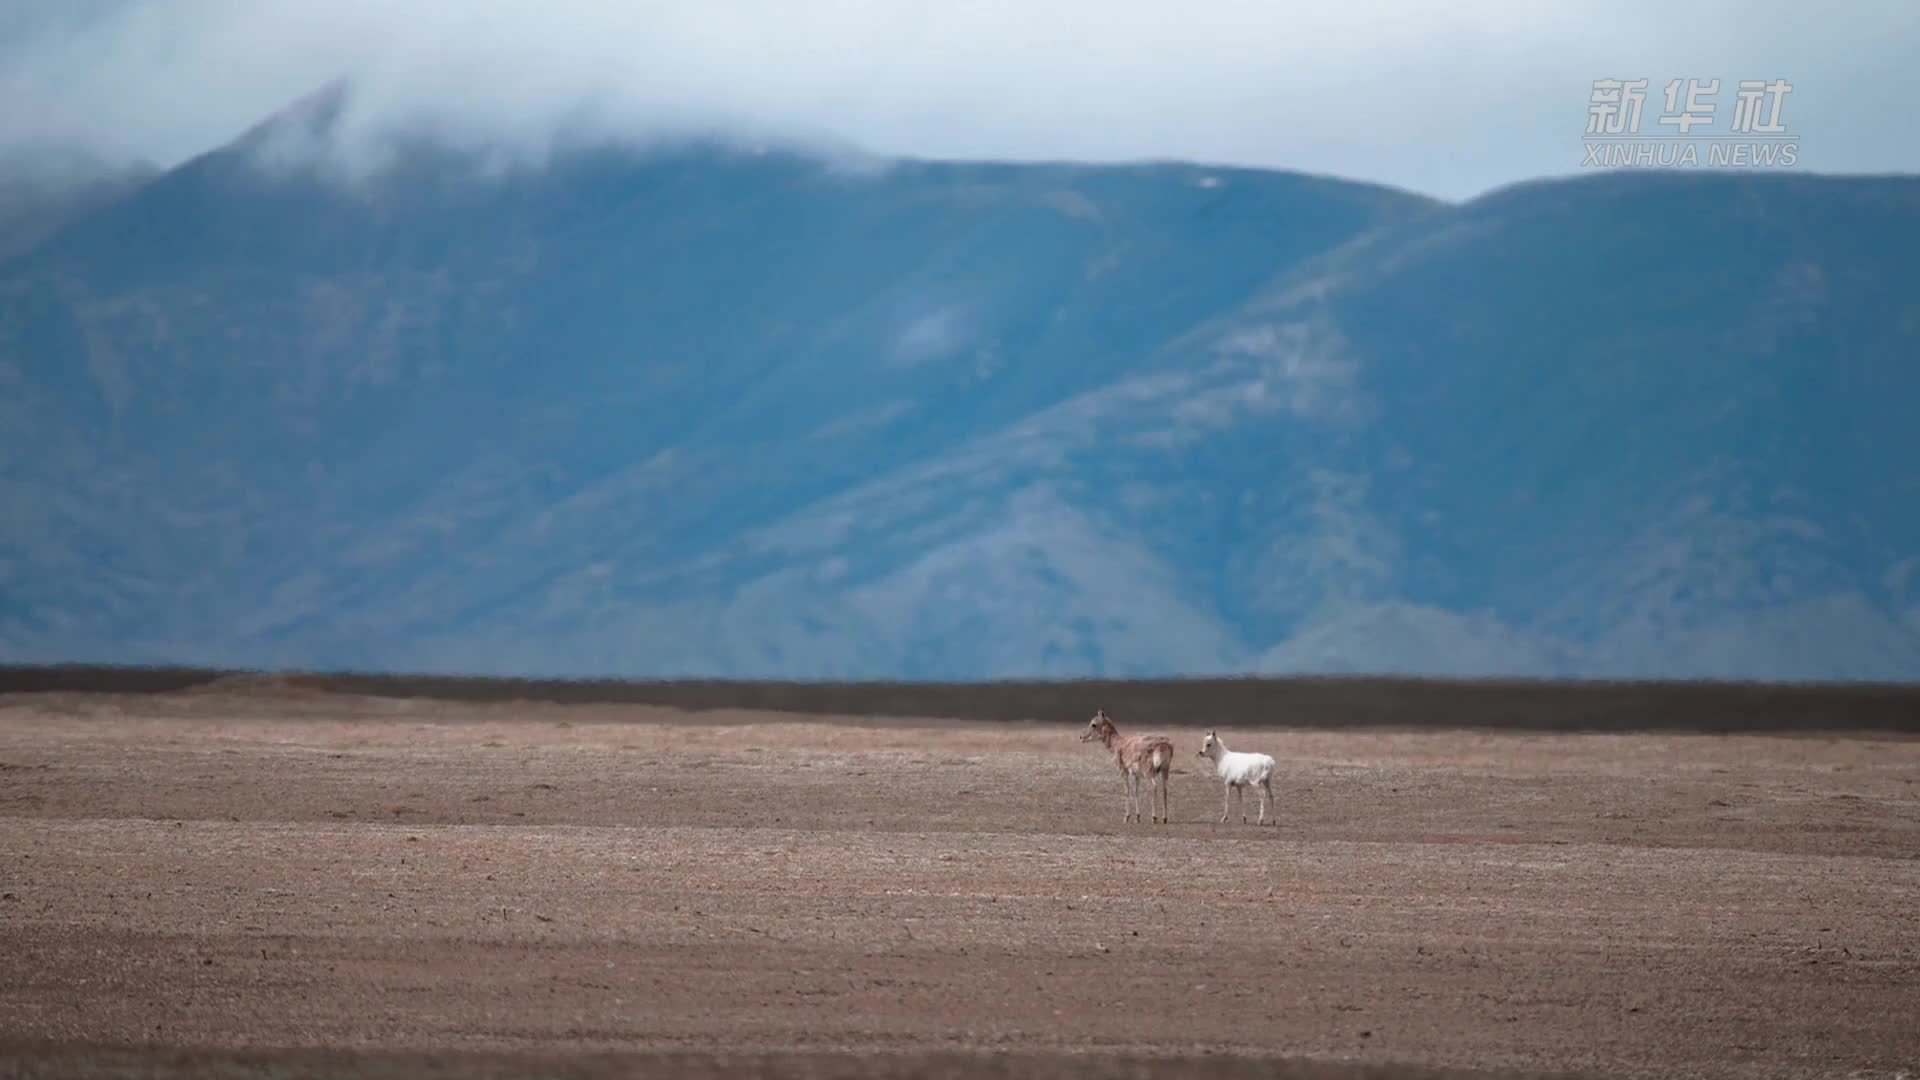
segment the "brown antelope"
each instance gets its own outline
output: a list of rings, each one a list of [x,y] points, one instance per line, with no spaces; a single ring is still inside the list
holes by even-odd
[[[1123,821],[1138,820],[1138,798],[1140,781],[1144,775],[1150,786],[1150,809],[1163,812],[1153,818],[1156,824],[1170,822],[1170,768],[1174,755],[1171,741],[1158,735],[1122,736],[1104,710],[1099,710],[1090,721],[1080,741],[1098,740],[1111,752],[1127,786],[1127,811]]]

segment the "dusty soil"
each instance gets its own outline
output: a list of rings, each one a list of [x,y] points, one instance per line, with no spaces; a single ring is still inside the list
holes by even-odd
[[[401,701],[267,687],[141,696],[25,695],[0,700],[0,1075],[281,1075],[602,1075],[654,1070],[664,1075],[1198,1075],[1429,1076],[1446,1070],[1663,1077],[1920,1076],[1920,741],[1910,737],[1266,730],[1238,741],[1279,757],[1279,826],[1219,825],[1220,791],[1197,767],[1198,731],[1163,728],[1181,749],[1170,826],[1122,825],[1122,782],[1075,724],[934,723],[620,706]]]

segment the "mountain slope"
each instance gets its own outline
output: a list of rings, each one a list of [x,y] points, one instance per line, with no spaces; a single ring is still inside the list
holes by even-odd
[[[0,273],[0,377],[9,387],[4,562],[8,647],[154,659],[217,656],[232,662],[383,663],[417,641],[499,627],[503,611],[589,565],[677,563],[885,470],[921,460],[1137,369],[1164,342],[1298,261],[1380,225],[1431,211],[1430,201],[1378,188],[1300,176],[1172,165],[1120,168],[918,164],[852,172],[796,156],[690,143],[651,152],[576,151],[541,172],[486,177],[469,162],[425,146],[362,187],[342,187],[304,170],[261,170],[253,155],[272,130],[191,163],[71,228]],[[326,124],[325,103],[279,122]],[[667,581],[660,600],[692,593]]]
[[[117,165],[65,147],[30,145],[0,151],[0,264],[33,248],[71,222],[85,217],[151,180],[156,171],[144,165]]]
[[[1920,181],[1725,174],[1614,175],[1520,186],[1457,207],[1336,179],[1180,165],[1109,167],[838,163],[721,143],[570,150],[542,169],[499,172],[430,144],[403,146],[391,170],[343,185],[272,151],[325,137],[338,99],[324,96],[83,216],[0,267],[0,657],[576,674],[954,678],[1294,671],[1920,678],[1920,449],[1907,418],[1920,394]]]
[[[1917,400],[1910,283],[1920,279],[1912,182],[1629,177],[1516,190],[1356,242],[1284,276],[1256,300],[1171,344],[1139,372],[831,498],[683,564],[634,566],[614,560],[579,569],[502,620],[519,631],[481,651],[485,664],[512,666],[532,641],[570,641],[588,670],[947,677],[1233,670],[1908,679],[1920,671],[1914,576],[1920,544],[1914,442],[1900,403]],[[681,653],[688,626],[726,645],[699,645],[704,662]],[[459,637],[427,659],[446,664],[476,643]],[[1690,252],[1735,248],[1691,265],[1650,235]],[[1809,282],[1845,282],[1844,297]]]
[[[1342,327],[1406,470],[1373,469],[1370,476],[1399,478],[1379,492],[1391,529],[1418,550],[1447,553],[1445,574],[1409,575],[1395,590],[1404,601],[1450,611],[1486,610],[1551,642],[1578,642],[1577,669],[1599,673],[1910,678],[1920,667],[1911,618],[1914,595],[1895,580],[1920,545],[1920,459],[1907,404],[1920,399],[1920,293],[1920,185],[1913,181],[1751,176],[1632,175],[1578,183],[1527,186],[1479,201],[1438,222],[1345,250],[1305,268],[1247,314],[1261,320],[1326,319]]]

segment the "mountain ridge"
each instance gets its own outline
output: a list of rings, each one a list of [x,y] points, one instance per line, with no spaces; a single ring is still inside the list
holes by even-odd
[[[1897,460],[1920,460],[1896,403],[1912,399],[1920,180],[1621,174],[1517,184],[1462,203],[1273,170],[910,162],[853,171],[777,152],[598,148],[479,178],[459,155],[423,157],[377,183],[343,188],[310,173],[255,169],[239,143],[156,179],[0,269],[0,384],[16,388],[0,474],[0,657],[519,674],[931,679],[1323,671],[1466,675],[1920,678],[1920,529]]]

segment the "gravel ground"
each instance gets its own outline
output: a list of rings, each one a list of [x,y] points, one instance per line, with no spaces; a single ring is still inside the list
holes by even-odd
[[[1220,794],[1195,757],[1200,731],[1177,729],[1172,826],[1122,824],[1123,785],[1098,747],[1076,741],[1084,716],[1049,724],[981,724],[508,702],[468,704],[267,690],[135,696],[53,694],[0,700],[0,1075],[275,1075],[930,1075],[1407,1077],[1545,1073],[1661,1077],[1891,1077],[1920,1066],[1920,740],[1900,737],[1266,730],[1227,741],[1277,757],[1278,826],[1219,825]]]

